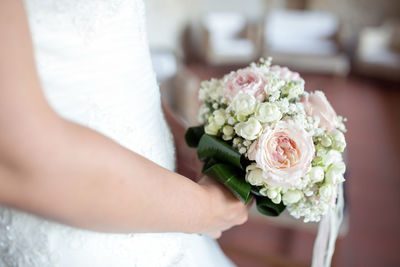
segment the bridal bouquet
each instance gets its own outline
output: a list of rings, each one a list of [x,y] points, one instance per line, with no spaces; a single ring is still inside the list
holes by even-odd
[[[198,158],[205,162],[203,173],[216,179],[227,186],[238,198],[247,203],[253,196],[256,200],[257,208],[260,213],[270,216],[278,216],[286,207],[293,218],[303,218],[304,222],[318,222],[325,215],[335,208],[339,185],[344,182],[345,165],[341,153],[346,148],[344,118],[336,114],[322,91],[308,92],[304,90],[305,82],[298,73],[290,71],[287,67],[271,66],[271,59],[258,61],[247,67],[230,73],[221,78],[202,82],[198,97],[203,103],[199,111],[199,119],[201,126],[189,128],[186,134],[186,140],[189,146],[197,148]]]

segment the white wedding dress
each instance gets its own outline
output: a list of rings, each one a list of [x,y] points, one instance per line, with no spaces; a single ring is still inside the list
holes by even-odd
[[[50,104],[61,116],[101,132],[126,147],[169,169],[174,169],[174,151],[172,138],[161,111],[159,91],[151,65],[146,37],[143,0],[24,0],[34,45],[37,66],[44,92]],[[178,233],[144,234],[106,234],[77,229],[45,220],[26,213],[0,206],[0,267],[74,267],[183,266],[187,267],[232,266],[215,241],[205,236]]]

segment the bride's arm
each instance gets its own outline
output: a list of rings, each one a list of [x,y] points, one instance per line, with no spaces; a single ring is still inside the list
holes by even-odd
[[[244,222],[247,217],[246,208],[228,192],[217,184],[209,180],[204,185],[199,185],[184,177],[167,170],[128,150],[100,134],[89,129],[67,121],[57,116],[47,103],[42,93],[35,68],[30,37],[22,2],[17,0],[0,1],[0,170],[0,203],[38,214],[42,216],[75,226],[96,230],[118,232],[151,232],[168,231],[191,232],[217,232]]]

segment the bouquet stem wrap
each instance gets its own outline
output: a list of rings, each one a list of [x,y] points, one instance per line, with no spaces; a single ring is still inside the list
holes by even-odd
[[[187,132],[185,137],[188,145],[197,149],[198,158],[205,162],[202,173],[211,177],[223,184],[239,199],[246,205],[254,195],[258,211],[263,214],[269,216],[278,216],[285,209],[285,205],[283,203],[275,204],[268,198],[259,194],[257,188],[251,185],[245,181],[245,166],[249,165],[239,152],[238,152],[227,143],[215,137],[205,134],[202,126],[197,127],[191,127]]]

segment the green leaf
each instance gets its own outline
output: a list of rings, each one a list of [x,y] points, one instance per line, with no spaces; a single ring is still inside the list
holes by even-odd
[[[210,158],[214,158],[217,162],[221,162],[233,165],[241,169],[243,169],[241,162],[241,154],[238,152],[231,146],[225,142],[210,135],[204,134],[201,138],[198,144],[197,151],[199,159],[204,161]]]
[[[260,213],[264,215],[271,216],[275,217],[280,215],[280,214],[286,207],[282,202],[278,204],[273,203],[268,197],[262,197],[256,196],[256,201],[257,209]]]
[[[204,126],[202,125],[200,126],[194,127],[190,127],[187,131],[185,135],[185,138],[186,142],[190,148],[191,147],[196,148],[198,145],[201,138],[204,134]]]
[[[244,174],[243,170],[237,168],[231,165],[216,162],[214,159],[210,159],[203,168],[203,173],[215,179],[225,185],[226,185],[229,190],[244,203],[247,204],[251,198],[251,185],[246,182],[243,178],[245,174]]]

